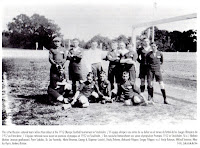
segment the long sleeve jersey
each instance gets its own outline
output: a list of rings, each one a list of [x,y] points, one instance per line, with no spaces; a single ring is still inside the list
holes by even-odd
[[[159,51],[155,52],[157,53],[152,53],[154,52],[152,51],[148,53],[146,57],[146,60],[147,64],[151,71],[160,71],[160,65],[163,64],[163,54]]]
[[[118,95],[119,97],[122,93],[124,95],[125,99],[130,99],[134,96],[136,95],[134,94],[140,94],[140,90],[135,84],[135,83],[129,80],[128,81],[120,83],[118,90]]]

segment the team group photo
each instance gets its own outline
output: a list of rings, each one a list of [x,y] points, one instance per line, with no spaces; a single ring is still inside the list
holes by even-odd
[[[198,15],[195,10],[190,9],[184,5],[168,8],[164,4],[151,0],[153,1],[149,3],[126,5],[96,5],[90,4],[84,5],[61,5],[45,7],[38,5],[38,7],[32,6],[23,7],[19,6],[6,6],[3,15],[2,46],[2,125],[98,125],[123,124],[128,123],[145,125],[162,123],[169,124],[178,124],[185,121],[192,121],[197,120],[197,30],[196,20]]]

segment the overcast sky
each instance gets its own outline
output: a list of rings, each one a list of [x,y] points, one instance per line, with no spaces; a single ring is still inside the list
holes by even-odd
[[[111,39],[117,37],[121,34],[123,34],[127,36],[131,36],[132,30],[132,25],[144,22],[149,22],[149,21],[167,18],[183,15],[194,13],[197,13],[197,0],[139,0],[139,2],[132,2],[128,0],[109,1],[104,0],[98,1],[82,0],[66,2],[60,0],[48,1],[41,1],[36,0],[29,2],[22,0],[14,1],[8,0],[4,1],[3,9],[2,22],[3,30],[7,28],[8,22],[11,22],[13,18],[20,14],[25,14],[31,16],[35,13],[42,15],[49,19],[53,20],[61,28],[61,32],[64,36],[64,38],[76,38],[83,39],[86,41],[95,35],[99,34],[111,38]],[[192,29],[197,29],[197,19],[193,19],[189,21],[182,21],[175,23],[167,24],[158,26],[159,29],[165,29],[170,31],[174,30],[178,30],[180,31]],[[139,28],[137,33],[138,33],[145,28]],[[154,9],[154,2],[156,2],[156,9]]]

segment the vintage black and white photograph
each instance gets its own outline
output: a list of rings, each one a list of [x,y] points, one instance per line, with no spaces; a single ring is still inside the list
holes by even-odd
[[[2,12],[2,126],[17,125],[119,125],[123,124],[144,125],[164,124],[169,125],[175,125],[190,121],[197,121],[197,4],[195,0],[179,0],[175,3],[171,0],[142,0],[133,3],[113,1],[106,3],[80,2],[62,3],[58,1],[42,3],[5,3]]]

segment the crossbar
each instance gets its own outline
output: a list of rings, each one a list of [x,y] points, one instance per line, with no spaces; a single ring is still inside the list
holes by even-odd
[[[197,18],[197,13],[193,13],[193,14],[184,15],[170,18],[158,20],[144,23],[133,25],[133,28],[136,28],[148,26],[152,26],[160,24],[168,23],[178,21],[184,20]]]
[[[136,48],[136,36],[134,36],[135,29],[138,28],[148,26],[153,26],[153,30],[154,30],[154,26],[160,24],[168,23],[173,22],[185,20],[198,18],[197,17],[197,13],[193,13],[193,14],[184,15],[170,18],[158,20],[144,23],[137,24],[132,26],[132,45],[133,43],[135,50]],[[152,32],[152,36],[153,36],[152,40],[154,40],[154,32]]]

